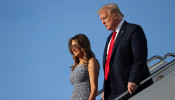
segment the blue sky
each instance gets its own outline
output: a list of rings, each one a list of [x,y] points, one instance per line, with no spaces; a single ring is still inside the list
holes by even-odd
[[[82,33],[86,35],[90,40],[92,49],[102,66],[102,61],[103,51],[107,36],[111,33],[102,24],[96,12],[104,5],[110,3],[117,3],[125,16],[124,19],[129,22],[141,25],[146,35],[148,43],[148,58],[157,55],[163,56],[167,53],[175,53],[175,47],[174,45],[175,41],[174,36],[175,22],[175,11],[174,0],[110,0],[0,0],[0,100],[70,100],[71,95],[73,88],[69,81],[70,73],[70,66],[74,63],[71,55],[68,50],[68,39],[77,34]],[[101,65],[101,69],[99,79],[99,89],[101,89],[103,84],[103,69]]]

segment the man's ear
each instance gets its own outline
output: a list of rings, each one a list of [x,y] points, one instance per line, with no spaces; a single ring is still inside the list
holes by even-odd
[[[114,16],[116,20],[118,19],[118,15],[117,12]]]

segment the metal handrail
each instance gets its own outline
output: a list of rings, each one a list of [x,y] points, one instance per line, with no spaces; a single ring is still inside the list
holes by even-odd
[[[151,79],[157,75],[165,70],[170,67],[174,64],[175,64],[175,59],[173,60],[169,63],[164,66],[156,71],[150,76],[141,82],[139,86]],[[113,100],[118,100],[122,98],[124,96],[130,92],[126,91],[125,92]]]
[[[157,63],[150,67],[149,68],[150,73],[154,68],[155,68],[164,62],[165,61],[161,61],[157,62]]]
[[[152,70],[164,62],[164,59],[167,59],[169,57],[175,57],[175,54],[173,53],[167,53],[164,57],[156,56],[153,57],[149,59],[150,61],[149,62],[153,61],[153,60],[157,59],[162,60],[158,62],[150,67],[149,68],[150,72]]]
[[[151,57],[156,59],[151,59],[153,60],[150,61],[150,62],[154,60],[157,59],[158,59],[162,60],[158,62],[150,67],[149,68],[150,72],[152,70],[164,62],[164,59],[167,59],[169,57],[175,57],[175,54],[173,53],[168,53],[163,57],[157,56]]]
[[[154,59],[158,59],[162,60],[158,62],[150,67],[149,66],[149,71],[153,70],[155,68],[164,62],[164,59],[167,59],[169,57],[175,57],[175,54],[173,53],[167,53],[164,57],[156,56],[152,57],[150,60],[150,62],[154,60]]]
[[[162,61],[164,60],[164,58],[160,56],[153,56],[153,57],[147,60],[147,64],[156,59],[158,59]]]
[[[103,93],[103,89],[99,90],[101,91],[98,91],[96,96],[101,95],[99,94]]]
[[[159,59],[160,61],[150,67],[149,66],[149,71],[153,70],[155,68],[159,65],[163,63],[164,59],[163,57],[159,56],[153,56],[153,57],[147,60],[147,64],[153,61],[154,60]]]
[[[164,58],[165,59],[169,57],[175,57],[175,54],[173,53],[169,53],[165,55]]]

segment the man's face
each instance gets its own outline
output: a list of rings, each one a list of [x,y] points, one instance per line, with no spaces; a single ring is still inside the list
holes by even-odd
[[[113,31],[115,30],[117,26],[116,25],[116,14],[112,14],[112,15],[108,13],[108,8],[105,8],[101,10],[99,14],[100,14],[100,20],[102,21],[102,25],[103,23],[107,29]]]

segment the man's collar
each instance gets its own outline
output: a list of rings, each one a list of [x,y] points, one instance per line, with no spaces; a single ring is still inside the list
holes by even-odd
[[[120,22],[115,30],[117,33],[118,33],[120,29],[124,22],[123,18],[121,22]]]

